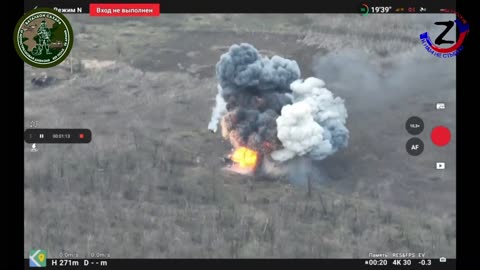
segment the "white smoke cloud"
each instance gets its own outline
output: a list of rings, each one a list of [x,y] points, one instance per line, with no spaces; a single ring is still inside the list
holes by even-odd
[[[344,125],[348,116],[347,111],[344,105],[344,100],[339,97],[334,97],[332,93],[326,88],[324,88],[325,84],[323,80],[312,77],[311,76],[304,81],[298,80],[292,83],[290,87],[294,94],[293,102],[304,101],[310,105],[315,121],[322,123],[328,120],[337,120]]]
[[[208,129],[215,133],[217,131],[219,122],[222,117],[227,111],[226,104],[227,106],[227,104],[222,95],[222,87],[219,85],[217,85],[218,92],[216,96],[216,101],[215,106],[212,111],[212,115],[211,120],[208,125]]]
[[[323,137],[324,129],[316,122],[314,120],[310,106],[308,103],[302,101],[284,106],[281,111],[281,115],[276,119],[277,127],[277,137],[282,143],[284,149],[279,150],[272,152],[272,158],[278,161],[284,161],[296,156],[302,156],[313,150],[313,148],[320,144],[324,141]]]
[[[297,156],[303,156],[307,154],[311,158],[317,160],[321,160],[334,153],[338,150],[348,145],[349,132],[345,126],[347,116],[347,111],[344,105],[344,100],[338,97],[334,97],[328,89],[324,88],[325,82],[317,78],[311,77],[304,80],[297,80],[291,83],[290,87],[293,92],[293,105],[286,105],[282,108],[281,115],[277,119],[277,137],[281,141],[284,148],[271,153],[272,159],[282,162]]]

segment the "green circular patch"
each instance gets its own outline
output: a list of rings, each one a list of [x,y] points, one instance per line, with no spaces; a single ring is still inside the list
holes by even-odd
[[[62,14],[50,8],[38,8],[25,13],[17,23],[14,32],[14,46],[18,54],[27,64],[40,68],[46,68],[55,66],[63,62],[69,54],[73,45],[73,31],[71,26],[66,17]]]

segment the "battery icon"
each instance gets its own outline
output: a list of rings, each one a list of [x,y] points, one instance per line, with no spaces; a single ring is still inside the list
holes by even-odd
[[[367,16],[369,12],[369,6],[366,4],[364,2],[360,8],[360,12],[362,16]]]

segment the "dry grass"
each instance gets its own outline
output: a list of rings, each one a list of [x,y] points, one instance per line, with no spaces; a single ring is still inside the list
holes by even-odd
[[[406,174],[402,166],[390,176],[379,168],[386,168],[388,153],[375,148],[366,153],[362,144],[354,143],[338,159],[350,160],[346,176],[339,174],[342,181],[314,186],[309,198],[304,187],[294,187],[280,181],[267,181],[223,173],[218,158],[230,150],[230,146],[206,130],[216,89],[213,74],[198,74],[213,69],[221,49],[240,39],[253,40],[261,44],[275,44],[265,49],[272,53],[282,52],[300,57],[299,64],[306,66],[301,57],[310,58],[319,47],[332,52],[359,45],[374,55],[391,46],[408,51],[413,45],[403,20],[394,16],[380,28],[371,29],[383,19],[376,16],[354,20],[335,15],[321,16],[309,14],[305,16],[277,16],[253,15],[247,20],[241,15],[183,16],[161,15],[162,23],[145,20],[115,22],[84,17],[71,17],[75,27],[81,27],[82,33],[73,51],[75,58],[82,59],[115,61],[111,66],[97,69],[75,68],[72,73],[69,66],[52,69],[52,73],[63,79],[57,84],[45,89],[34,89],[28,82],[39,71],[26,66],[25,121],[38,120],[41,127],[83,127],[93,129],[93,142],[87,145],[38,145],[39,152],[30,154],[28,144],[25,151],[25,257],[31,247],[46,248],[52,258],[63,251],[76,252],[82,257],[92,252],[110,253],[111,257],[146,258],[243,258],[247,257],[300,258],[333,258],[367,257],[369,252],[424,252],[431,257],[456,257],[456,231],[455,216],[450,209],[441,215],[441,206],[426,202],[428,197],[439,201],[451,199],[454,190],[442,188],[449,182],[438,182],[433,189],[429,183],[421,182],[408,187],[413,193],[400,195],[408,203],[400,204],[389,200],[398,189],[397,182],[408,176],[418,177],[416,170]],[[100,44],[99,37],[120,28],[116,41],[118,50],[108,50],[108,44]],[[401,37],[408,38],[399,43],[393,38],[382,40],[395,24]],[[352,125],[356,140],[367,142],[372,139],[366,132]],[[186,43],[196,33],[192,30],[204,30],[205,38]],[[161,49],[146,45],[156,43]],[[333,169],[334,161],[327,161]],[[178,68],[177,62],[186,69]]]

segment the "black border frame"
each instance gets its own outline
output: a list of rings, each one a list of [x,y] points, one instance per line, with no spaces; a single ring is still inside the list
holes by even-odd
[[[7,37],[6,42],[8,46],[3,56],[8,58],[4,63],[8,76],[4,75],[4,79],[8,86],[2,87],[7,96],[3,101],[9,105],[3,107],[7,110],[3,114],[9,123],[4,124],[4,134],[8,140],[5,140],[8,151],[4,158],[7,162],[6,167],[3,171],[3,180],[6,185],[4,190],[7,195],[3,206],[8,210],[4,215],[4,223],[7,223],[8,230],[3,230],[7,237],[6,247],[7,251],[6,257],[8,269],[19,269],[23,263],[24,223],[24,218],[23,214],[24,206],[24,144],[22,136],[24,127],[24,98],[23,85],[24,83],[23,62],[14,49],[13,43],[8,37],[12,37],[15,26],[20,17],[24,14],[23,9],[23,1],[13,1],[8,4],[8,8],[3,8],[4,18],[2,27],[6,28],[3,32],[3,36]]]
[[[457,129],[456,139],[457,145],[457,175],[456,188],[457,192],[456,196],[457,206],[456,214],[457,222],[456,236],[457,244],[457,265],[458,269],[467,269],[475,263],[466,261],[478,257],[478,254],[470,253],[475,251],[466,247],[474,246],[474,243],[466,244],[469,235],[475,235],[474,231],[468,232],[468,225],[473,225],[466,219],[471,210],[467,208],[475,204],[471,199],[479,195],[467,194],[476,190],[472,186],[471,176],[477,175],[475,171],[469,172],[472,168],[475,169],[475,164],[471,167],[467,165],[468,157],[476,157],[474,152],[469,154],[468,151],[472,151],[471,145],[474,145],[474,140],[468,137],[473,135],[472,132],[467,132],[466,128],[476,122],[470,121],[469,117],[474,115],[472,108],[479,107],[474,104],[468,104],[468,102],[474,102],[476,98],[469,98],[470,88],[476,84],[471,76],[474,71],[479,70],[479,62],[473,58],[476,53],[475,49],[480,47],[478,42],[478,38],[480,33],[480,20],[474,15],[475,9],[469,1],[470,7],[465,0],[456,2],[456,11],[460,13],[467,21],[471,30],[463,43],[465,50],[457,56],[457,68],[456,72],[457,82],[457,119],[456,123]]]
[[[433,1],[429,0],[372,0],[314,1],[275,1],[271,0],[267,1],[250,0],[234,1],[210,0],[199,1],[193,0],[70,0],[66,1],[58,0],[24,0],[25,4],[25,9],[29,10],[36,6],[43,7],[72,7],[83,6],[83,13],[88,12],[88,3],[160,3],[160,15],[163,13],[360,13],[360,8],[364,2],[370,6],[374,6],[411,7],[427,7],[427,13],[432,13],[441,8],[452,8],[455,4],[455,0],[437,0]]]
[[[24,249],[24,219],[23,215],[24,203],[24,166],[24,143],[23,139],[24,127],[24,98],[23,91],[24,75],[23,70],[24,64],[16,54],[11,42],[5,41],[8,45],[6,57],[10,58],[6,62],[9,75],[6,79],[10,87],[4,87],[4,92],[8,94],[5,100],[8,104],[5,113],[8,123],[3,125],[7,127],[3,134],[8,136],[7,146],[8,150],[6,157],[7,162],[3,180],[6,185],[7,200],[4,205],[7,210],[4,221],[8,225],[6,246],[8,257],[3,258],[7,261],[8,269],[21,269],[25,262],[23,257]],[[466,238],[474,234],[469,234],[466,229],[467,225],[466,216],[468,212],[468,206],[474,204],[474,200],[466,201],[476,196],[466,194],[476,189],[467,186],[475,180],[475,173],[467,174],[469,168],[465,162],[468,146],[473,146],[473,140],[468,141],[468,136],[474,134],[466,132],[467,118],[476,112],[467,109],[479,107],[474,104],[468,106],[468,95],[471,86],[476,87],[469,75],[478,70],[479,63],[474,60],[475,48],[479,48],[478,39],[480,28],[478,17],[473,13],[476,9],[467,7],[466,0],[456,2],[457,11],[465,17],[470,26],[470,32],[464,44],[465,50],[457,56],[457,253],[457,258],[456,262],[459,269],[468,269],[466,258],[475,258],[475,254],[470,257],[466,254],[473,249],[465,248]],[[288,3],[280,3],[276,1],[272,3],[245,1],[237,2],[217,0],[207,2],[193,0],[186,4],[179,0],[160,0],[161,6],[160,13],[178,13],[182,12],[203,13],[252,13],[275,12],[296,13],[329,13],[339,1],[323,3],[315,1],[308,1],[304,4],[297,1]],[[259,266],[298,267],[308,266],[313,267],[318,267],[318,260],[284,260],[163,260],[158,266],[177,267],[224,267],[234,263],[241,267]],[[2,27],[6,28],[7,37],[11,36],[17,20],[24,14],[24,3],[20,1],[9,1],[4,10],[8,19],[3,21]],[[126,263],[125,269],[135,266],[139,268],[156,266],[149,260],[118,260]],[[402,6],[412,5],[417,6],[424,4],[428,7],[433,2],[405,0],[400,2]],[[361,269],[351,265],[344,268],[339,263],[330,265],[339,269]],[[348,3],[361,3],[366,2],[372,5],[380,1],[353,0]],[[25,0],[25,2],[41,2],[46,0]],[[92,2],[108,2],[112,0],[93,0]],[[86,2],[79,0],[70,0],[74,2]],[[155,2],[149,0],[139,2]],[[340,13],[349,13],[344,10]],[[132,0],[124,2],[137,2]],[[375,268],[386,269],[378,266]],[[382,1],[384,6],[386,1]]]

